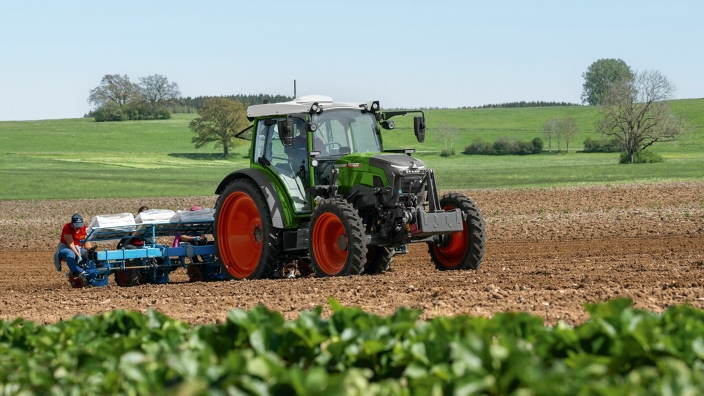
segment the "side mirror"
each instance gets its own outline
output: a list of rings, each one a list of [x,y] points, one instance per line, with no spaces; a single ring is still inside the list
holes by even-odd
[[[285,120],[281,120],[277,121],[277,125],[279,136],[281,141],[284,146],[291,146],[293,143],[293,123],[291,119],[287,117]]]
[[[418,141],[419,142],[423,143],[425,138],[425,129],[426,129],[424,117],[420,117],[416,116],[418,117],[414,117],[414,131]]]

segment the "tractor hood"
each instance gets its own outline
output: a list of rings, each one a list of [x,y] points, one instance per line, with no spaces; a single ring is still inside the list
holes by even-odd
[[[369,165],[383,169],[388,176],[395,175],[425,175],[425,166],[423,161],[404,154],[378,154],[370,157],[369,161]],[[392,180],[390,176],[388,180]]]
[[[397,191],[406,193],[410,192],[419,193],[422,186],[422,181],[424,180],[426,171],[423,161],[404,154],[380,154],[369,157],[369,166],[381,169],[386,175],[389,185]]]

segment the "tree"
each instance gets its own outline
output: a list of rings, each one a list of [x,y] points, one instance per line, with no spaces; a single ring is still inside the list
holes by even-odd
[[[443,153],[452,153],[448,155],[453,155],[453,143],[459,138],[460,133],[459,129],[450,127],[445,124],[441,124],[437,129],[436,139],[443,143]],[[447,147],[449,142],[449,148]]]
[[[566,152],[569,152],[569,145],[570,139],[574,136],[579,132],[579,128],[571,117],[565,117],[557,120],[557,130],[559,135],[563,136],[566,144]]]
[[[622,80],[612,85],[599,109],[603,119],[596,124],[596,128],[604,137],[616,139],[623,147],[632,163],[635,154],[657,142],[666,139],[672,139],[684,132],[686,128],[685,121],[675,116],[666,101],[672,98],[675,88],[674,84],[659,72],[655,71],[646,71],[641,73],[637,73],[632,80]]]
[[[151,105],[152,109],[156,109],[157,107],[176,100],[180,98],[181,94],[177,83],[173,82],[169,82],[168,78],[162,75],[156,74],[146,77],[141,77],[139,85],[141,94],[144,100]]]
[[[552,148],[551,144],[554,137],[557,142],[557,150],[559,153],[561,148],[560,144],[563,137],[565,140],[567,153],[569,150],[569,143],[571,138],[579,132],[579,128],[571,117],[565,117],[567,118],[551,119],[547,120],[543,128],[543,135],[547,138],[550,152],[552,152]]]
[[[89,95],[88,102],[100,107],[104,106],[110,103],[114,103],[121,107],[133,101],[138,100],[140,95],[139,85],[132,83],[127,75],[113,74],[115,75],[105,75],[101,81],[99,86],[89,91]]]
[[[622,59],[599,59],[590,65],[586,72],[581,75],[585,81],[583,85],[583,92],[581,96],[582,102],[591,105],[597,105],[602,104],[604,98],[608,92],[611,85],[622,80],[628,81],[632,81],[634,76],[629,66]]]
[[[224,98],[212,98],[207,100],[204,104],[198,111],[199,117],[190,122],[189,127],[197,136],[191,139],[196,148],[200,148],[209,143],[215,143],[215,148],[219,147],[223,147],[223,155],[226,159],[229,154],[229,148],[238,145],[234,140],[237,133],[247,127],[248,123],[244,107],[240,102],[231,100]]]
[[[558,119],[550,119],[545,122],[543,129],[543,133],[546,138],[548,142],[549,152],[552,153],[552,139],[558,137]],[[558,140],[558,153],[559,151],[559,138]]]

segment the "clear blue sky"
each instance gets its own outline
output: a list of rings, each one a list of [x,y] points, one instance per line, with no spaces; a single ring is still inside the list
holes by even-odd
[[[158,73],[179,84],[183,96],[271,93],[293,95],[293,79],[297,80],[298,94],[324,94],[341,101],[380,100],[383,107],[457,107],[526,100],[580,102],[584,70],[599,58],[621,58],[635,70],[657,69],[677,85],[676,98],[704,98],[704,41],[704,1],[618,1],[614,0],[560,1],[259,1],[76,1],[3,1],[0,13],[0,120],[25,120],[81,117],[92,108],[87,102],[89,90],[97,86],[104,74],[126,74],[133,80]]]

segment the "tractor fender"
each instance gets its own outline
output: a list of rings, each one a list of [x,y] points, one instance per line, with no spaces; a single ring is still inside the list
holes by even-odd
[[[283,207],[279,197],[271,181],[265,174],[258,170],[249,168],[250,169],[242,169],[228,174],[221,182],[216,189],[215,193],[219,195],[226,186],[235,179],[243,178],[247,178],[252,180],[259,185],[263,193],[269,208],[272,218],[272,223],[275,228],[284,229]]]

